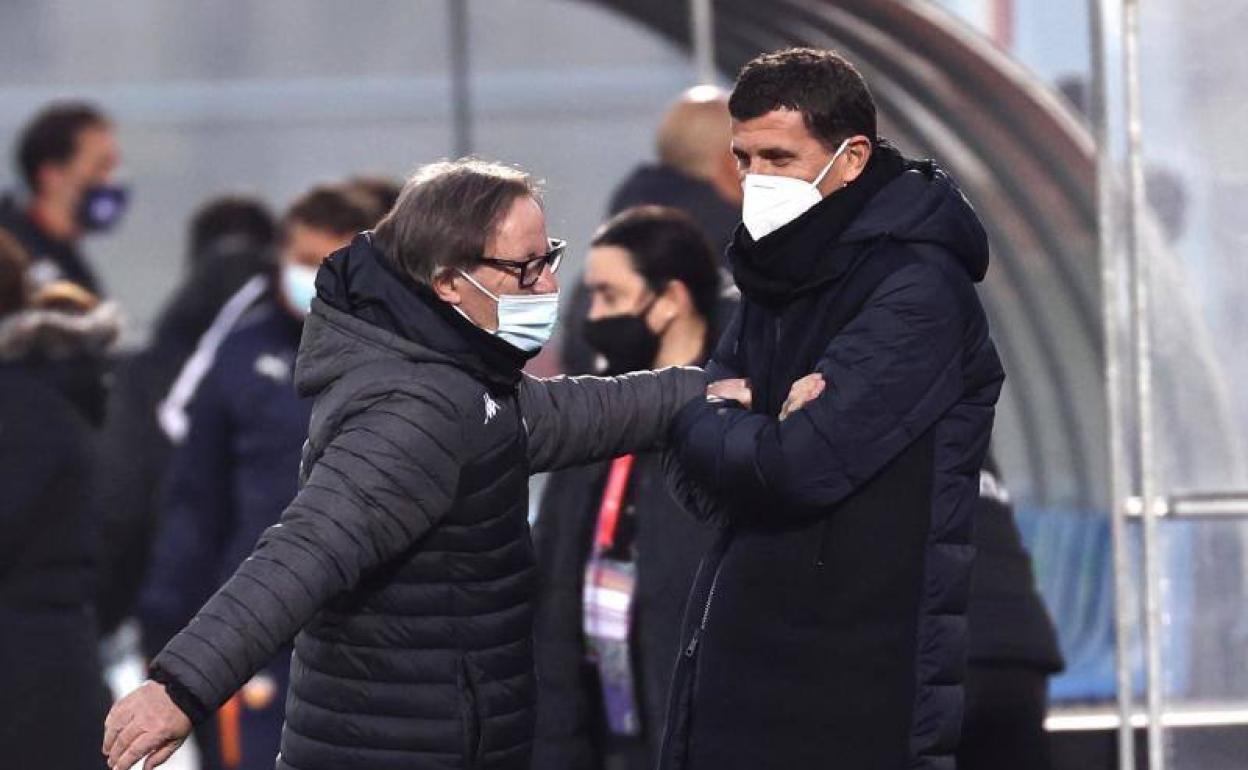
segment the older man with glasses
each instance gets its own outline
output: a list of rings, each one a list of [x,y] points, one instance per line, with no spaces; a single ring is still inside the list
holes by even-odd
[[[323,263],[297,363],[296,383],[301,394],[317,397],[304,452],[300,493],[230,580],[152,662],[152,680],[117,704],[106,722],[104,749],[112,768],[126,768],[145,756],[152,768],[168,759],[192,726],[228,698],[280,646],[294,637],[290,692],[279,769],[529,768],[534,700],[532,641],[533,555],[526,515],[528,475],[641,450],[659,444],[673,415],[706,388],[701,371],[675,368],[614,379],[533,379],[521,370],[547,339],[556,321],[562,243],[548,238],[539,195],[525,174],[502,165],[463,161],[430,165],[415,175],[386,219]]]

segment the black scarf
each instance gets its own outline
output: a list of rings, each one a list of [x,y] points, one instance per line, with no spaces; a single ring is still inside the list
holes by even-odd
[[[843,266],[826,258],[831,248],[877,193],[906,169],[907,161],[898,150],[885,140],[879,140],[865,169],[853,183],[829,195],[801,216],[756,242],[742,224],[738,227],[728,251],[735,281],[747,298],[768,306],[784,305],[797,293],[833,276]]]

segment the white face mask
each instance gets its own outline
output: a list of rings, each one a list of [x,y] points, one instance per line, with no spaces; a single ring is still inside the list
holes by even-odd
[[[756,242],[799,217],[823,199],[818,186],[847,147],[850,141],[848,137],[841,144],[832,157],[812,183],[802,179],[777,175],[747,174],[743,184],[743,224]]]
[[[289,308],[304,318],[310,311],[312,301],[317,295],[315,282],[319,268],[293,263],[287,263],[281,267],[280,286],[283,297]]]
[[[545,294],[523,295],[507,294],[496,296],[463,270],[459,270],[460,274],[484,294],[498,303],[498,330],[492,333],[519,350],[530,352],[540,349],[552,336],[558,317],[559,292]],[[456,311],[467,317],[457,306]]]

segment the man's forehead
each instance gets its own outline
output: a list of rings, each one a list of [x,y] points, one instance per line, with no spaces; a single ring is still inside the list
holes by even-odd
[[[812,138],[800,111],[783,108],[768,112],[757,117],[743,120],[733,118],[732,123],[733,144],[752,143],[783,138],[798,139]]]
[[[505,248],[524,248],[545,250],[546,236],[546,225],[544,213],[536,201],[528,196],[523,196],[512,203],[507,212],[499,222],[487,242],[487,246],[494,249]]]
[[[81,130],[76,137],[76,143],[79,150],[86,149],[95,152],[115,153],[118,149],[116,138],[111,128],[104,126],[90,126]]]

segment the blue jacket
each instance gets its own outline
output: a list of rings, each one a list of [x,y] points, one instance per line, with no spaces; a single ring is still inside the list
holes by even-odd
[[[983,278],[988,262],[987,238],[970,206],[948,177],[933,165],[905,162],[885,144],[862,179],[758,243],[740,229],[730,253],[744,302],[707,369],[711,379],[747,377],[754,393],[751,410],[731,402],[690,404],[677,416],[668,463],[678,497],[697,513],[722,523],[724,533],[701,567],[686,616],[685,653],[676,673],[663,767],[766,770],[843,767],[859,770],[950,770],[959,734],[967,636],[965,612],[972,560],[971,519],[1003,374],[973,284]],[[825,393],[783,422],[777,416],[794,380],[817,370],[826,379]]]
[[[293,369],[302,326],[268,294],[249,308],[221,343],[187,410],[189,430],[172,457],[162,504],[162,523],[140,599],[139,614],[149,660],[193,615],[250,553],[264,530],[275,523],[297,492],[301,448],[306,438],[312,401],[298,397],[293,384]],[[272,768],[279,741],[289,664],[289,650],[281,651],[262,674],[273,687],[267,690],[257,687],[243,693],[242,768]]]

